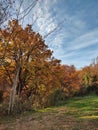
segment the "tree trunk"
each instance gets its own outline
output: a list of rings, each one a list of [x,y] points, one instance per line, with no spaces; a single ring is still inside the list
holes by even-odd
[[[8,114],[12,113],[14,109],[15,98],[17,85],[18,85],[19,77],[20,67],[18,67],[17,70],[17,72],[14,78],[12,89],[10,95],[10,99],[9,103]]]

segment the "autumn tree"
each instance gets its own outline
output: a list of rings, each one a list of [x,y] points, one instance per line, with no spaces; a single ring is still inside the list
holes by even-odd
[[[96,58],[93,63],[92,63],[88,66],[86,66],[80,70],[79,74],[80,76],[81,81],[81,85],[80,92],[79,90],[80,95],[86,95],[84,94],[94,93],[92,92],[97,93],[98,91],[98,62],[97,58]]]
[[[13,111],[14,104],[15,98],[15,96],[16,92],[19,96],[20,95],[24,87],[28,85],[29,81],[35,78],[36,81],[36,71],[38,71],[41,66],[42,63],[43,65],[43,62],[49,60],[47,59],[51,58],[52,52],[49,50],[47,50],[47,46],[45,45],[44,41],[40,35],[35,33],[32,29],[30,25],[29,25],[24,29],[19,25],[17,20],[14,20],[9,22],[8,28],[5,29],[0,31],[1,40],[0,43],[0,56],[2,60],[1,65],[2,66],[5,68],[9,75],[6,75],[9,77],[9,81],[12,87],[10,98],[9,111]],[[41,65],[40,66],[40,67],[37,66]],[[35,87],[35,82],[34,85]]]

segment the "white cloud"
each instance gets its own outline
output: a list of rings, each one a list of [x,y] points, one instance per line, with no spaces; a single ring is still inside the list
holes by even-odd
[[[85,48],[95,44],[98,43],[98,29],[91,31],[84,34],[72,41],[71,42],[70,44],[69,42],[69,48],[68,46],[67,50],[76,50]]]
[[[62,29],[58,31],[56,31],[52,34],[46,39],[46,44],[48,44],[49,48],[51,48],[54,52],[54,56],[57,58],[62,60],[64,62],[62,63],[74,64],[78,66],[80,66],[84,65],[84,61],[85,62],[86,65],[88,61],[86,55],[89,56],[89,54],[91,58],[96,57],[97,53],[97,51],[87,50],[87,52],[80,51],[82,48],[82,50],[93,45],[97,45],[95,44],[98,43],[98,28],[93,30],[89,30],[88,24],[86,19],[82,19],[82,15],[84,15],[80,12],[72,14],[66,9],[67,5],[65,5],[65,9],[63,6],[63,2],[65,2],[65,0],[60,1],[58,0],[51,0],[53,1],[47,0],[39,0],[36,6],[33,10],[32,13],[34,13],[38,18],[38,19],[35,24],[35,30],[36,30],[43,36],[47,34],[53,30],[64,18],[65,17],[66,19],[63,25],[62,24]],[[61,9],[58,5],[58,4],[62,7]],[[81,18],[80,16],[81,14]],[[85,61],[83,60],[87,60]],[[73,11],[74,13],[74,10]],[[83,53],[85,54],[82,54]]]
[[[51,2],[48,0],[40,0],[37,5],[35,9],[36,15],[38,18],[37,22],[36,20],[36,25],[39,33],[43,34],[41,35],[43,36],[50,32],[57,26],[56,21],[55,21],[53,16],[52,15],[51,9],[55,3],[56,1],[56,0],[52,2]]]

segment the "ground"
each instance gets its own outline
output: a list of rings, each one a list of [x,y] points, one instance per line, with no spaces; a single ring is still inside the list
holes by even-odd
[[[94,96],[79,97],[73,98],[63,102],[62,103],[60,102],[58,106],[48,108],[34,111],[28,112],[26,112],[20,115],[14,116],[8,116],[0,118],[0,130],[98,130],[98,97],[93,95]]]

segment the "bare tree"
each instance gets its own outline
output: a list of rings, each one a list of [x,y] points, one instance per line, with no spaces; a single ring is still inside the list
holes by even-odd
[[[5,22],[8,20],[11,15],[11,13],[10,9],[11,9],[14,2],[14,0],[1,0],[0,3],[0,26]]]

